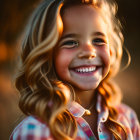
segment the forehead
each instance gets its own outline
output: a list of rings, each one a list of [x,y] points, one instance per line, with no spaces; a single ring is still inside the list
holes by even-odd
[[[82,5],[77,5],[71,6],[65,9],[63,15],[65,15],[69,14],[69,16],[75,14],[75,13],[85,15],[90,14],[88,15],[92,15],[95,14],[96,10],[94,7],[95,6],[90,5],[86,5],[82,4],[84,5],[80,4]]]
[[[107,29],[107,23],[105,21],[103,16],[99,10],[95,8],[91,5],[76,5],[78,6],[73,6],[66,9],[64,11],[62,18],[64,25],[64,30],[68,30],[66,29],[73,30],[77,30],[77,28],[78,28],[82,30],[90,28],[96,30],[96,28],[100,30],[102,30],[106,32],[105,30]]]

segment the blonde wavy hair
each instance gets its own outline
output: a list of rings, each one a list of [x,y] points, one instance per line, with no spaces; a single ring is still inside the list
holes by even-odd
[[[87,5],[91,5],[101,12],[101,14],[107,23],[109,27],[110,43],[110,47],[112,55],[110,71],[104,80],[100,84],[96,90],[96,93],[101,94],[105,105],[109,108],[109,116],[105,124],[106,128],[114,135],[115,139],[122,140],[121,133],[122,131],[126,140],[127,138],[127,134],[124,127],[116,121],[117,119],[117,111],[114,106],[114,102],[115,100],[117,105],[120,101],[119,91],[115,83],[109,80],[113,77],[118,73],[122,56],[123,36],[121,32],[121,26],[119,21],[116,17],[117,5],[113,0],[44,0],[38,7],[33,14],[31,19],[26,29],[25,36],[22,47],[21,60],[21,64],[20,69],[15,82],[16,87],[19,91],[21,95],[20,97],[19,106],[23,113],[27,115],[32,115],[36,116],[45,122],[49,127],[52,134],[54,138],[62,140],[66,140],[75,139],[77,132],[77,124],[75,119],[73,115],[67,110],[67,106],[70,101],[75,99],[72,97],[66,95],[66,90],[70,92],[68,94],[74,95],[72,88],[68,84],[58,80],[54,67],[53,62],[53,51],[58,42],[61,37],[63,30],[63,24],[62,17],[64,12],[66,8],[76,5],[86,4]]]

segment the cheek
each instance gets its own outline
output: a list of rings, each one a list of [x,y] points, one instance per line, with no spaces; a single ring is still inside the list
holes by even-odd
[[[110,67],[110,50],[108,48],[104,48],[100,51],[100,55],[102,59],[102,61],[104,65],[103,75],[107,75],[109,71]]]
[[[103,48],[101,51],[101,55],[103,59],[102,59],[106,67],[110,66],[110,51],[108,47],[107,48]]]
[[[56,51],[56,53],[54,59],[55,69],[57,74],[60,78],[64,75],[68,73],[69,67],[70,64],[72,59],[70,53],[69,55],[66,51],[60,50],[61,51]]]
[[[104,62],[107,67],[111,66],[110,65],[110,53],[111,52],[108,51],[104,52],[103,56],[104,58]]]

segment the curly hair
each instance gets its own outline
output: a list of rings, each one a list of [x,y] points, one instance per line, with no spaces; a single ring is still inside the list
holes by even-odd
[[[114,106],[114,97],[117,105],[120,101],[119,95],[118,97],[119,91],[116,84],[109,80],[116,75],[119,70],[120,65],[122,56],[123,36],[121,30],[121,25],[119,21],[116,17],[117,7],[116,3],[112,0],[60,0],[44,0],[39,6],[33,14],[31,19],[26,29],[25,36],[22,47],[21,60],[21,64],[19,72],[16,78],[15,84],[21,95],[19,103],[19,106],[23,113],[27,115],[34,115],[38,117],[44,121],[49,127],[54,138],[62,140],[69,140],[75,138],[77,131],[77,126],[76,121],[73,115],[67,110],[67,106],[70,101],[75,99],[66,95],[66,89],[70,94],[75,95],[70,85],[61,81],[59,81],[55,72],[53,61],[53,50],[56,45],[61,37],[63,30],[63,24],[62,17],[64,13],[66,8],[76,5],[86,4],[87,5],[91,5],[99,11],[107,23],[109,27],[109,31],[110,47],[112,55],[111,56],[111,63],[110,70],[108,74],[105,79],[101,82],[96,91],[102,96],[104,103],[109,109],[109,116],[105,124],[106,128],[112,133],[117,140],[121,140],[121,132],[123,132],[125,137],[124,139],[127,139],[127,134],[125,129],[122,125],[117,122],[117,111]]]

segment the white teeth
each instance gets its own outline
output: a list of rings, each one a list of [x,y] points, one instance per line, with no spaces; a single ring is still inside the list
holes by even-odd
[[[95,67],[93,67],[92,66],[91,71],[93,71],[97,68]]]
[[[96,70],[96,67],[91,67],[87,68],[80,68],[76,69],[77,72],[84,73],[92,72]]]
[[[89,71],[92,71],[92,68],[90,66]]]

